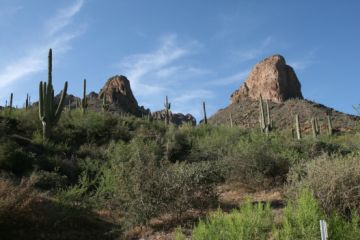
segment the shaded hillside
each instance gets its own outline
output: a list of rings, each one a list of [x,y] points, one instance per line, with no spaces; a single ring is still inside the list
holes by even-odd
[[[336,131],[347,131],[354,127],[359,123],[360,117],[346,114],[320,104],[308,100],[293,99],[280,103],[269,102],[270,113],[275,128],[284,129],[291,129],[294,125],[295,114],[299,114],[301,128],[305,131],[309,131],[311,128],[311,117],[318,117],[322,132],[326,131],[327,127],[327,113],[331,114],[333,126]],[[221,109],[209,118],[209,123],[217,125],[230,125],[230,113],[232,117],[234,125],[244,128],[251,128],[259,126],[259,101],[247,99],[244,99],[236,103],[234,103],[223,109]]]

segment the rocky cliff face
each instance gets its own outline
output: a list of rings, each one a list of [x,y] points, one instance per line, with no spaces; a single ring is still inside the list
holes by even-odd
[[[187,114],[185,115],[181,113],[171,113],[170,111],[170,122],[176,125],[189,124],[193,126],[197,125],[196,124],[196,120],[195,117],[190,114]],[[165,110],[160,110],[162,111],[157,111],[152,113],[152,117],[154,120],[158,120],[165,121]]]
[[[242,99],[258,99],[261,93],[263,98],[277,103],[281,103],[288,99],[294,98],[303,99],[301,89],[301,85],[292,67],[286,64],[284,57],[280,55],[273,55],[263,60],[255,65],[244,84],[231,95],[231,103],[239,102]]]
[[[134,96],[131,89],[129,80],[124,76],[120,75],[116,75],[108,79],[104,86],[100,91],[99,96],[101,99],[105,98],[107,103],[110,105],[111,109],[115,110],[119,110],[139,116],[142,114],[141,107],[139,107],[137,101]]]

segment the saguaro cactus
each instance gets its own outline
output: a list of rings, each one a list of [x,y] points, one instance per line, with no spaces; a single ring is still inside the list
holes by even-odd
[[[26,98],[25,105],[25,109],[29,109],[28,108],[30,104],[30,98],[28,93]]]
[[[204,123],[206,126],[207,122],[206,107],[205,102],[204,101],[203,104],[203,111]]]
[[[233,125],[233,120],[231,112],[230,114],[230,126],[232,129]]]
[[[266,100],[267,121],[265,121],[265,111],[264,109],[262,96],[260,93],[259,102],[259,120],[261,131],[267,134],[271,129],[272,127],[272,122],[270,114],[269,103],[268,105],[268,100]]]
[[[13,93],[11,93],[10,96],[10,103],[9,108],[12,109],[13,105]]]
[[[301,138],[301,133],[299,120],[299,116],[297,113],[295,116],[295,124],[297,139],[300,140]]]
[[[164,102],[165,112],[165,124],[168,125],[169,125],[170,121],[170,113],[171,103],[168,102],[168,96],[166,96],[165,103]]]
[[[313,138],[317,138],[317,137],[320,133],[320,129],[319,127],[317,118],[314,118],[314,116],[311,120],[312,130]]]
[[[102,109],[103,111],[107,111],[109,108],[109,104],[107,104],[106,100],[106,96],[104,95],[102,99],[103,100],[102,103]]]
[[[58,121],[64,108],[65,99],[67,92],[68,83],[65,81],[64,88],[62,91],[60,101],[57,107],[54,101],[54,91],[52,83],[52,50],[50,48],[48,58],[48,83],[40,81],[39,88],[39,119],[41,120],[43,128],[43,139],[45,140],[49,138],[51,134],[51,129]]]
[[[264,132],[266,126],[265,125],[265,117],[263,103],[262,99],[262,95],[260,93],[259,104],[259,119],[261,131]]]
[[[271,118],[269,105],[268,100],[266,100],[266,104],[267,116],[267,129],[269,132],[272,128],[272,120]]]
[[[331,136],[333,133],[333,129],[332,124],[331,115],[329,112],[327,115],[328,129],[328,134]]]
[[[83,84],[83,97],[81,101],[81,106],[83,113],[85,113],[88,106],[88,104],[86,94],[86,79],[84,79]]]
[[[316,127],[315,118],[313,118],[315,117],[311,118],[311,122],[312,130],[313,138],[316,139],[317,138],[317,134]]]

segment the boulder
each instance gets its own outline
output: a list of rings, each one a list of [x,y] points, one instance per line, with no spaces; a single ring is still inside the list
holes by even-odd
[[[303,99],[303,96],[301,90],[301,85],[292,67],[286,64],[284,57],[280,55],[273,55],[263,60],[255,65],[248,77],[242,86],[231,95],[231,103],[239,102],[242,99],[258,99],[261,93],[263,98],[277,103],[285,102],[283,101],[294,98]]]

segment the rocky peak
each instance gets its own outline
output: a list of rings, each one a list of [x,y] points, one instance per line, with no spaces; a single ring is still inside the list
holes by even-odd
[[[108,104],[112,105],[116,108],[121,110],[132,114],[137,115],[141,114],[137,101],[134,96],[131,89],[129,80],[124,76],[120,75],[116,75],[108,79],[104,86],[100,91],[99,96],[101,99],[105,98]]]
[[[286,64],[284,57],[280,55],[274,55],[266,58],[254,66],[254,67],[243,85],[231,95],[231,103],[235,103],[243,99],[258,99],[261,93],[263,98],[278,103],[283,102],[288,99],[295,98],[303,99],[301,91],[301,85],[292,67]]]

